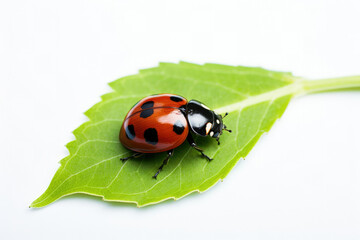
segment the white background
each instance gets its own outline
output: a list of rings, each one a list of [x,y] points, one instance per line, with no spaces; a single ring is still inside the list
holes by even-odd
[[[81,114],[98,101],[101,95],[110,91],[107,83],[120,77],[136,73],[139,69],[153,67],[161,61],[177,62],[181,60],[197,63],[213,62],[234,65],[260,66],[274,70],[292,71],[296,75],[314,79],[360,74],[360,1],[273,0],[269,1],[154,1],[76,0],[54,1],[45,0],[0,2],[0,145],[1,150],[0,173],[0,239],[288,239],[360,239],[360,92],[337,92],[305,96],[293,100],[284,114],[268,134],[264,135],[245,160],[239,162],[226,179],[203,194],[193,194],[181,200],[138,209],[134,205],[106,203],[95,197],[74,196],[64,198],[42,209],[28,209],[29,204],[45,190],[59,165],[58,161],[69,153],[63,145],[74,139],[71,132],[87,119]]]

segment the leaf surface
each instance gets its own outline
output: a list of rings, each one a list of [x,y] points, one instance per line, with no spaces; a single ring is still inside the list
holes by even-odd
[[[41,207],[53,202],[63,196],[76,193],[84,193],[103,197],[103,200],[136,203],[139,207],[160,202],[169,199],[178,199],[194,191],[203,192],[225,177],[238,161],[246,156],[253,147],[263,133],[268,131],[276,120],[281,116],[290,100],[294,95],[302,92],[304,85],[300,79],[293,77],[290,73],[269,71],[259,68],[229,66],[213,64],[198,65],[181,62],[178,64],[162,63],[156,68],[141,70],[138,74],[118,79],[110,84],[114,92],[102,95],[102,101],[96,104],[85,113],[89,120],[74,131],[76,140],[67,144],[70,154],[60,161],[61,165],[52,180],[47,190],[31,204],[31,207]],[[122,163],[119,159],[132,153],[123,147],[118,140],[119,129],[126,114],[135,103],[142,98],[156,93],[172,93],[203,102],[218,113],[230,112],[223,122],[234,131],[230,134],[225,131],[220,139],[221,145],[217,146],[215,139],[196,137],[197,144],[214,160],[210,162],[206,161],[199,153],[191,148],[186,142],[176,149],[172,158],[159,175],[157,180],[151,178],[165,157],[166,153],[150,154],[143,157]]]

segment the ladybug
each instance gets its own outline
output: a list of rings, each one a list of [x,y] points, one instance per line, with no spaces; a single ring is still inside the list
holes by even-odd
[[[188,100],[181,96],[172,94],[159,94],[157,95],[149,96],[142,99],[131,108],[124,120],[119,135],[119,139],[123,146],[134,151],[133,155],[120,159],[124,162],[129,159],[139,157],[146,153],[152,153],[167,152],[167,156],[153,177],[156,178],[173,154],[175,148],[182,144],[186,140],[189,142],[190,146],[201,153],[209,162],[213,159],[206,155],[202,149],[197,146],[190,132],[204,137],[209,136],[215,138],[220,145],[219,138],[223,130],[230,132],[223,123],[223,119],[227,114],[223,116],[219,115],[197,100]]]

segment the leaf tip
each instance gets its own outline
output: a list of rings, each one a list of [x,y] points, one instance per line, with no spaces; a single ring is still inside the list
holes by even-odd
[[[44,206],[36,206],[38,205],[34,202],[36,201],[32,202],[28,207],[30,209],[40,208]]]
[[[38,206],[38,200],[39,198],[35,200],[29,205],[29,208],[38,208],[43,206]]]
[[[33,202],[28,206],[30,209],[33,208],[37,208],[36,205],[35,201],[36,202],[36,200]]]

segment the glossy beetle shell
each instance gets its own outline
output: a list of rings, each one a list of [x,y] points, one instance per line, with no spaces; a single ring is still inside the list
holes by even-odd
[[[147,97],[139,101],[128,113],[125,118],[121,128],[119,137],[122,144],[127,148],[136,152],[147,153],[154,153],[166,151],[176,148],[185,141],[189,132],[188,124],[185,116],[181,109],[185,109],[187,103],[186,99],[180,96],[171,94],[161,94]]]

